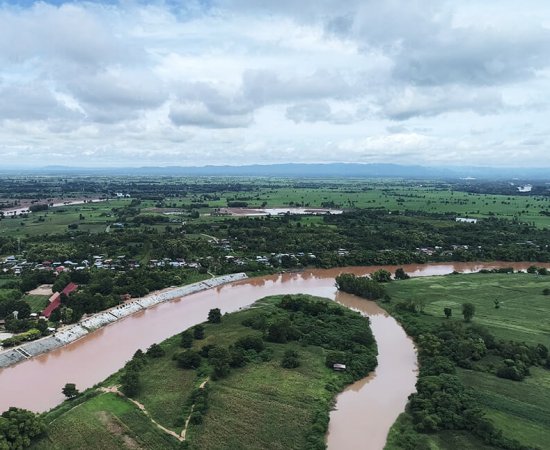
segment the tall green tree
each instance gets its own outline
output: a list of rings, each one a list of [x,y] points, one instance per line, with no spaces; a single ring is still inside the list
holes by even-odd
[[[79,392],[74,383],[68,383],[63,387],[62,392],[67,398],[67,399],[71,399],[75,397],[79,394]]]
[[[462,306],[462,313],[466,322],[470,322],[474,316],[475,314],[475,305],[471,303],[464,303]]]
[[[209,311],[208,316],[208,322],[213,323],[220,323],[222,318],[222,316],[221,312],[219,308],[214,308]]]

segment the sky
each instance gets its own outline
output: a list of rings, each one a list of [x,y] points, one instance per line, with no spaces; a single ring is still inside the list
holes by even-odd
[[[550,5],[547,0],[300,0],[237,0],[41,2],[0,2],[0,165],[5,167],[62,165],[86,167],[184,166],[338,162],[418,164],[436,166],[550,167]]]

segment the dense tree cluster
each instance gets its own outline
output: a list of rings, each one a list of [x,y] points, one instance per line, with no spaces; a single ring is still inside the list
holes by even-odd
[[[336,277],[336,285],[339,290],[372,300],[376,300],[384,297],[385,293],[384,287],[376,281],[372,280],[367,277],[359,277],[353,274],[345,273],[347,274],[342,274]]]
[[[94,313],[118,305],[121,301],[124,295],[128,294],[133,297],[143,296],[152,291],[161,289],[170,286],[183,284],[189,276],[187,272],[177,269],[164,268],[160,269],[152,269],[138,269],[125,272],[120,272],[103,270],[93,271],[88,273],[74,272],[62,274],[56,282],[60,286],[64,286],[71,281],[84,284],[79,284],[80,288],[68,298],[62,296],[62,304],[72,309],[72,314],[70,322],[76,322],[85,314]],[[52,320],[60,320],[61,310],[56,310],[52,315]]]
[[[46,427],[40,417],[29,411],[22,409],[11,407],[0,416],[0,450],[17,450],[29,447],[34,439],[38,437],[45,432]]]
[[[137,350],[130,361],[127,362],[124,367],[120,377],[121,387],[121,391],[126,395],[130,397],[136,396],[139,392],[141,388],[140,372],[147,363],[147,355],[141,350]],[[151,357],[155,357],[157,356],[149,355]]]

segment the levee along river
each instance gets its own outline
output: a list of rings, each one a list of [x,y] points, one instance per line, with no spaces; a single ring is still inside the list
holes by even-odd
[[[371,317],[372,327],[379,349],[379,364],[374,374],[352,385],[337,397],[336,410],[332,412],[327,440],[328,448],[382,449],[392,423],[404,409],[408,395],[414,391],[417,367],[415,350],[412,342],[397,323],[375,304],[344,293],[337,292],[334,279],[339,273],[348,272],[363,275],[384,268],[393,272],[398,266],[369,266],[306,271],[298,273],[288,273],[248,279],[199,292],[146,309],[91,333],[70,344],[0,371],[0,412],[11,406],[23,407],[35,411],[45,411],[63,401],[62,388],[67,382],[74,382],[80,390],[91,387],[122,367],[138,348],[144,349],[198,323],[205,321],[209,310],[218,307],[225,313],[235,311],[263,297],[271,295],[303,293],[330,298]],[[403,266],[406,272],[413,276],[443,275],[454,271],[469,272],[511,265],[517,269],[525,269],[532,263],[450,263],[446,264],[408,265]]]

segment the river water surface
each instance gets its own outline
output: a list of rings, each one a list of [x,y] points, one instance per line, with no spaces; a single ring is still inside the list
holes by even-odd
[[[12,367],[0,369],[0,412],[12,405],[40,412],[51,408],[63,401],[62,388],[67,382],[75,383],[80,390],[91,387],[122,367],[138,348],[144,349],[198,323],[205,321],[209,310],[218,306],[224,313],[235,311],[269,295],[304,293],[333,299],[370,317],[379,352],[377,370],[368,377],[353,384],[338,396],[335,409],[331,414],[327,442],[329,449],[382,449],[391,424],[404,409],[408,395],[414,391],[417,366],[414,346],[401,327],[376,304],[336,290],[334,279],[339,273],[348,272],[363,275],[384,268],[393,272],[398,266],[371,266],[306,271],[298,273],[288,273],[249,279],[207,290],[165,303],[135,314],[89,334],[80,340],[46,354],[30,359]],[[532,263],[443,263],[435,264],[401,266],[412,276],[444,275],[453,271],[470,272],[486,268],[512,266],[517,269],[525,269]]]

